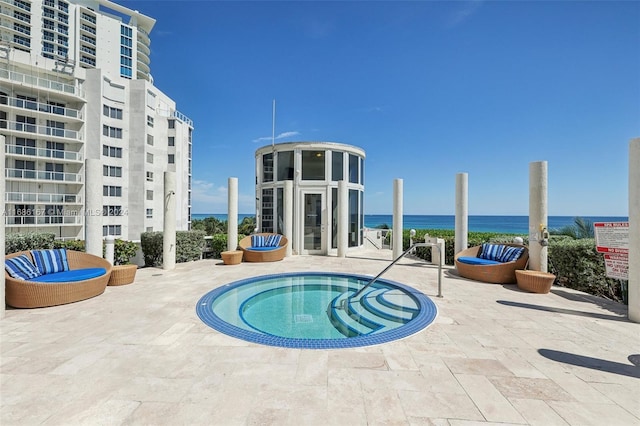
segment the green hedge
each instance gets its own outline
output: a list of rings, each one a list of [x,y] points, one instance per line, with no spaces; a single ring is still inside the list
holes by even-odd
[[[31,232],[29,233],[16,233],[6,234],[5,239],[5,254],[16,253],[16,252],[40,249],[50,249],[54,248],[55,234],[51,233],[41,233]]]
[[[193,230],[191,231],[176,231],[176,263],[182,263],[201,259],[202,247],[205,245],[205,232],[201,230]],[[141,234],[141,245],[144,257],[145,266],[158,266],[162,264],[163,260],[163,232],[146,232]]]
[[[584,239],[574,240],[570,238],[550,241],[548,254],[549,271],[558,276],[557,283],[563,286],[622,302],[627,303],[626,286],[624,289],[620,280],[607,278],[603,254],[596,252],[595,239]]]

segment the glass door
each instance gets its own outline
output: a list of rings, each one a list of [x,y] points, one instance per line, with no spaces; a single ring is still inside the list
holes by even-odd
[[[326,254],[326,243],[324,217],[324,213],[326,209],[324,194],[315,192],[303,192],[303,198],[304,202],[303,209],[303,248],[302,252],[306,254]]]

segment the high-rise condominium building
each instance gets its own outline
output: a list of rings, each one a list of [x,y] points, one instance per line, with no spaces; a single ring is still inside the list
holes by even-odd
[[[0,0],[0,139],[5,156],[3,175],[6,179],[4,221],[6,232],[50,232],[63,239],[85,239],[87,215],[101,215],[104,236],[110,235],[129,240],[138,240],[142,231],[162,231],[164,208],[164,171],[176,172],[176,229],[185,230],[190,227],[192,134],[193,122],[178,111],[174,101],[154,86],[150,70],[150,33],[155,23],[154,19],[106,0]]]

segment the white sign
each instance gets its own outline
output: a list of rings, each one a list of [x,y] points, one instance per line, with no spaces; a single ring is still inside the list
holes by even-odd
[[[602,253],[623,254],[628,254],[629,240],[629,222],[596,222],[594,225],[594,231],[596,242],[596,247],[597,251]]]
[[[605,265],[606,269],[606,277],[624,280],[628,280],[628,255],[624,254],[604,254]]]

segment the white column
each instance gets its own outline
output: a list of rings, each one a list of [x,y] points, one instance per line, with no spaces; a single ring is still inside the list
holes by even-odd
[[[228,180],[228,217],[227,222],[228,226],[227,233],[227,250],[230,251],[236,250],[238,246],[238,178],[230,177]]]
[[[456,194],[455,217],[455,235],[454,254],[456,254],[463,250],[467,249],[468,243],[468,173],[458,173],[456,176]]]
[[[283,214],[284,220],[284,234],[288,241],[286,252],[285,256],[288,257],[292,255],[293,249],[292,245],[293,239],[293,181],[287,180],[284,184],[284,198],[283,202],[284,206],[284,210]]]
[[[104,255],[105,260],[109,261],[112,265],[114,265],[115,247],[115,237],[110,235],[105,237],[105,257]]]
[[[85,210],[84,214],[85,228],[85,242],[86,252],[103,258],[102,235],[102,227],[103,221],[102,214],[102,171],[103,167],[102,162],[98,159],[86,159],[85,164]]]
[[[547,258],[548,252],[547,246],[548,242],[547,195],[548,178],[546,161],[530,162],[529,174],[529,269],[537,271],[548,272]]]
[[[163,232],[163,270],[171,270],[175,268],[176,258],[176,196],[175,192],[176,188],[176,176],[175,172],[164,172],[164,199]]]
[[[631,321],[640,322],[640,137],[630,140],[629,157],[629,255],[628,261],[629,263],[628,278],[628,316]]]
[[[393,224],[392,229],[393,237],[393,260],[400,256],[403,252],[403,179],[394,179],[394,185],[393,198],[394,202],[393,207]]]
[[[342,258],[346,257],[346,253],[348,249],[348,210],[349,210],[347,182],[341,179],[338,183],[338,198],[337,206],[338,210],[337,227],[337,256]]]
[[[5,156],[5,136],[0,135],[0,145],[3,149],[0,149],[0,169],[2,175],[0,179],[0,199],[2,202],[3,213],[7,212],[5,200],[5,192],[6,188],[5,185],[6,179]],[[0,261],[4,266],[5,254],[5,246],[6,216],[4,213],[2,216],[2,226],[0,230],[0,247],[2,248],[0,251]],[[5,276],[3,272],[1,275],[0,288],[0,319],[5,316],[6,303],[5,298]]]

